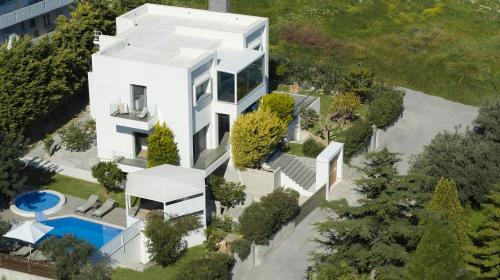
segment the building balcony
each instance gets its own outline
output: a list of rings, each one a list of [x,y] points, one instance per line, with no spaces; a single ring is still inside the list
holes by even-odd
[[[230,154],[229,147],[229,133],[226,133],[222,139],[219,146],[215,149],[207,149],[201,152],[196,161],[193,168],[204,170],[206,174],[210,174],[218,167],[229,158]]]
[[[73,0],[46,0],[41,2],[33,1],[24,1],[23,4],[28,4],[28,6],[8,12],[4,14],[0,15],[0,29],[2,29],[16,24],[46,13],[73,3]],[[8,8],[6,4],[5,11],[9,11],[9,6]]]
[[[151,130],[158,121],[157,107],[156,104],[151,104],[139,111],[134,110],[130,109],[130,107],[127,103],[121,102],[121,99],[117,99],[110,103],[110,116],[115,117],[115,125],[126,127],[138,129],[145,131]]]

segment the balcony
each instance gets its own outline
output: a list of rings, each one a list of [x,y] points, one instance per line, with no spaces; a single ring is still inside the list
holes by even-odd
[[[202,170],[205,170],[206,173],[209,174],[225,161],[229,158],[229,133],[225,133],[225,134],[221,141],[219,146],[215,149],[207,149],[201,152],[196,162],[195,163],[194,168]],[[219,165],[215,165],[215,162],[220,163]]]
[[[13,25],[37,16],[47,13],[51,11],[73,3],[73,0],[46,0],[37,3],[33,3],[37,1],[25,1],[24,4],[29,4],[28,6],[8,12],[0,16],[0,29],[2,29]],[[6,12],[8,9],[6,6]]]
[[[140,111],[135,111],[130,109],[129,103],[122,102],[121,99],[117,99],[110,103],[110,115],[116,119],[116,125],[143,130],[143,131],[147,131],[151,130],[158,121],[157,107],[156,104],[149,104]]]

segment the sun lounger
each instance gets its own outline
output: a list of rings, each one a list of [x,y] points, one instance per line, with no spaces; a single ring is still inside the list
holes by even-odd
[[[98,196],[96,195],[91,195],[86,202],[82,204],[75,208],[75,212],[80,213],[84,213],[91,209],[92,208],[96,207],[99,201],[98,200]]]
[[[116,204],[114,200],[112,199],[107,199],[107,200],[102,206],[97,209],[93,211],[92,216],[96,216],[100,218],[106,214],[108,212],[114,208]]]
[[[12,253],[12,254],[16,256],[20,256],[24,257],[28,255],[33,249],[27,246],[24,246],[22,247],[16,251]]]
[[[39,250],[37,250],[32,253],[31,258],[29,255],[28,257],[30,260],[35,261],[46,261],[49,259]]]
[[[137,114],[136,115],[137,118],[142,119],[146,117],[148,113],[148,111],[147,107],[143,107],[143,109]]]

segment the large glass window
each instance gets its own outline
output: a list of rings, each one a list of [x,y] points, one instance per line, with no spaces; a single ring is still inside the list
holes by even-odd
[[[203,97],[210,94],[211,93],[210,80],[208,80],[196,86],[195,90],[196,96],[196,102],[200,101]]]
[[[218,71],[218,100],[221,101],[234,103],[235,102],[234,93],[235,88],[234,87],[234,81],[235,79],[234,74],[227,73]]]
[[[199,131],[193,135],[193,150],[194,162],[196,162],[203,151],[206,150],[207,146],[206,135],[207,137],[208,126],[206,126]]]
[[[262,57],[254,62],[245,69],[238,73],[237,84],[237,93],[238,101],[244,98],[247,94],[251,92],[260,85],[264,82],[264,69],[263,64],[264,58]]]

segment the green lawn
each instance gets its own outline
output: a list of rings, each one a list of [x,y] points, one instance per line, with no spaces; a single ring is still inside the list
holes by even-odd
[[[302,149],[303,145],[298,143],[288,143],[287,146],[288,146],[288,150],[286,152],[293,155],[297,156],[301,156],[303,157],[304,155],[302,151]]]
[[[318,61],[331,56],[343,66],[359,64],[373,68],[378,76],[384,78],[397,85],[404,86],[466,104],[477,105],[492,96],[500,96],[500,13],[496,12],[500,5],[494,1],[479,1],[473,5],[472,1],[359,1],[341,0],[335,1],[313,0],[273,0],[263,1],[231,0],[231,12],[270,17],[271,58],[277,48],[282,49],[292,57],[300,57],[308,61]],[[297,53],[289,45],[282,44],[283,40],[278,31],[281,27],[290,24],[301,26],[310,25],[335,43],[332,51],[322,53],[312,48],[305,48]],[[479,4],[494,7],[490,10],[479,8]]]
[[[98,184],[93,183],[70,177],[58,174],[54,174],[51,178],[50,182],[43,184],[42,188],[60,192],[64,194],[86,199],[92,194],[96,194],[99,196],[100,200],[104,202],[106,199],[106,193],[105,189]],[[125,197],[124,192],[117,193],[111,192],[108,196],[116,201],[120,207],[125,208]]]
[[[113,275],[113,279],[120,280],[167,280],[172,279],[175,274],[181,273],[190,262],[194,260],[203,258],[207,252],[204,246],[196,246],[189,249],[183,257],[174,265],[169,267],[163,268],[158,266],[154,266],[147,269],[143,272],[138,272],[133,270],[121,268],[116,269]]]

